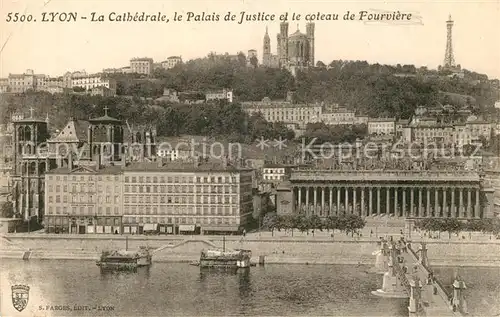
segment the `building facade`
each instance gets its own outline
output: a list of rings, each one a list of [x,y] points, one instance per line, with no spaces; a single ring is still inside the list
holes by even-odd
[[[278,210],[283,209],[288,213],[291,205],[293,213],[302,213],[308,216],[315,215],[322,217],[327,217],[331,215],[354,214],[364,217],[385,215],[396,218],[449,218],[472,219],[489,218],[494,217],[494,190],[490,185],[485,183],[476,172],[464,171],[438,171],[404,170],[387,172],[372,170],[359,171],[337,170],[297,170],[292,172],[289,186],[278,191]]]
[[[154,63],[152,58],[132,58],[130,61],[130,72],[133,73],[143,74],[149,76],[152,74],[153,70],[153,63]]]
[[[370,118],[367,123],[368,127],[368,134],[371,135],[393,135],[395,134],[396,122],[394,118]]]
[[[224,88],[224,89],[217,91],[210,91],[205,94],[206,102],[220,100],[225,100],[232,104],[233,100],[233,91],[229,89]]]
[[[179,56],[169,56],[165,61],[161,62],[161,67],[165,69],[170,69],[174,67],[179,64],[182,64],[182,58]]]
[[[112,96],[116,95],[117,84],[115,79],[106,76],[101,74],[86,74],[82,75],[78,74],[71,77],[71,88],[79,87],[84,89],[90,93],[92,93],[92,90],[96,88],[100,89],[104,91],[101,87],[106,89],[104,94]]]
[[[85,166],[74,169],[67,167],[50,171],[46,180],[47,232],[82,233],[120,233],[141,234],[148,227],[158,227],[160,231],[168,234],[181,233],[236,232],[247,223],[252,214],[252,170],[208,167],[190,164],[178,164],[174,167],[165,165],[160,161],[152,163],[131,164],[125,167],[115,166],[101,168]]]

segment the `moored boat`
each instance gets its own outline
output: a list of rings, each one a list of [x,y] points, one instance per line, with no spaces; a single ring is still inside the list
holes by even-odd
[[[147,248],[142,247],[137,251],[120,250],[104,251],[102,252],[101,257],[96,263],[102,270],[133,271],[140,267],[149,266],[152,264],[152,256]]]
[[[202,250],[199,263],[200,268],[229,269],[243,269],[251,267],[251,254],[252,254],[250,250],[235,250],[231,251],[219,250]]]

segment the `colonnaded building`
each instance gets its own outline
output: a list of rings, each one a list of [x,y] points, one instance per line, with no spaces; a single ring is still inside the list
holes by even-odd
[[[494,205],[494,189],[490,182],[485,181],[478,172],[463,170],[347,170],[321,169],[296,169],[291,172],[290,179],[277,188],[277,211],[282,214],[302,213],[306,215],[317,215],[321,217],[343,214],[355,214],[363,217],[383,215],[396,218],[422,218],[431,217],[469,219],[489,218],[495,216]]]

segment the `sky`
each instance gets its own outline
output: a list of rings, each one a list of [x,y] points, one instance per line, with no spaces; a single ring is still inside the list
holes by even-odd
[[[276,35],[279,31],[279,15],[288,12],[290,20],[292,13],[302,14],[301,21],[289,21],[289,34],[295,32],[298,24],[301,31],[305,33],[305,15],[312,13],[335,13],[339,15],[339,21],[315,21],[315,61],[321,60],[327,64],[333,60],[365,60],[371,63],[390,64],[411,64],[435,68],[443,63],[446,44],[446,21],[450,13],[455,23],[453,29],[453,45],[455,61],[464,68],[486,74],[491,78],[500,78],[500,0],[478,1],[445,0],[437,1],[422,0],[404,1],[307,1],[263,0],[215,0],[211,1],[191,0],[0,0],[0,77],[7,77],[9,73],[22,73],[27,69],[33,69],[37,73],[58,76],[68,71],[85,70],[91,73],[100,71],[104,68],[128,66],[131,57],[151,57],[158,63],[173,55],[180,55],[185,60],[205,56],[210,52],[235,54],[239,51],[246,52],[250,49],[257,49],[260,61],[262,57],[263,36],[267,25],[270,34],[272,52],[276,54]],[[105,14],[107,20],[109,13],[142,12],[153,14],[160,12],[169,18],[170,22],[90,22],[90,13]],[[357,20],[359,12],[364,11],[398,11],[420,17],[409,22],[368,23]],[[264,12],[276,15],[276,21],[262,21],[238,23],[222,21],[228,10],[237,15],[237,21],[241,11],[252,13]],[[77,22],[42,22],[42,12],[74,12],[78,14]],[[185,20],[186,12],[220,14],[222,22],[189,22]],[[7,22],[8,13],[31,14],[36,22]],[[356,21],[346,21],[341,18],[348,11],[356,14]],[[175,12],[184,16],[184,21],[172,21]]]

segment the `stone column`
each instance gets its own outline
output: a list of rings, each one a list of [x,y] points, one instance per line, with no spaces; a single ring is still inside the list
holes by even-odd
[[[411,217],[415,217],[414,198],[414,192],[415,188],[411,187],[410,188],[410,213]]]
[[[317,197],[318,188],[317,187],[313,187],[313,214],[316,214],[316,210],[318,202]]]
[[[381,208],[380,203],[381,191],[381,187],[377,187],[377,216],[380,216],[380,206]]]
[[[447,188],[443,188],[443,217],[447,218],[449,217],[448,213],[447,196]]]
[[[349,194],[348,189],[349,189],[346,185],[345,192],[345,201],[344,205],[345,207],[345,213],[347,214],[349,210],[348,204]]]
[[[461,217],[465,218],[466,216],[464,212],[465,208],[463,206],[463,188],[459,188],[459,201],[458,212],[458,216]]]
[[[401,213],[403,217],[405,217],[407,216],[406,211],[407,210],[406,207],[406,187],[402,187],[402,209]]]
[[[302,193],[300,185],[298,188],[297,186],[298,198],[298,204],[299,208],[298,209],[299,213],[302,212],[302,202],[301,197]]]
[[[438,216],[439,200],[438,201],[439,197],[439,188],[435,188],[434,205],[434,215],[435,217]]]
[[[325,204],[325,191],[326,191],[325,187],[321,187],[321,199],[322,197],[321,203],[321,207],[320,216],[324,216]]]
[[[472,217],[471,202],[471,188],[468,188],[467,191],[467,218],[471,218]]]
[[[430,189],[428,186],[426,189],[426,217],[431,217],[430,206]]]
[[[306,195],[305,198],[305,213],[307,217],[309,214],[309,192],[310,194],[309,188],[307,185],[305,188]]]
[[[330,187],[329,194],[329,212],[330,216],[332,214],[333,202],[333,187]]]
[[[365,187],[361,187],[361,207],[360,214],[361,216],[365,216],[366,215],[365,212],[365,189],[366,189]]]
[[[373,213],[372,206],[373,208],[373,187],[369,187],[369,203],[368,214],[370,217]]]
[[[389,186],[385,188],[386,190],[386,216],[389,217],[390,213],[390,188]]]
[[[456,213],[455,206],[455,188],[451,188],[451,208],[451,216],[452,218],[456,218],[458,217]]]
[[[354,214],[356,213],[357,201],[357,187],[353,187],[353,206],[352,213]]]
[[[398,204],[398,187],[395,187],[394,190],[394,211],[395,217],[399,217]]]
[[[341,187],[338,187],[336,188],[337,192],[337,215],[339,214],[340,208],[340,202],[341,196],[340,191]]]
[[[476,198],[475,205],[475,211],[474,215],[476,218],[480,218],[480,193],[479,189],[476,189],[475,192],[475,200]]]
[[[423,190],[421,186],[419,189],[419,203],[417,213],[418,218],[423,216]]]

